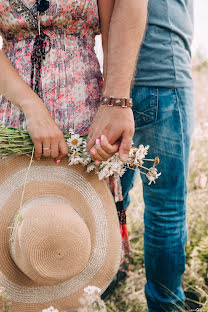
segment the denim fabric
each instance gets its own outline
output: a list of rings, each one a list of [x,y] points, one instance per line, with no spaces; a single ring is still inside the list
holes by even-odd
[[[194,125],[194,117],[193,92],[192,88],[181,88],[177,89],[141,87],[135,86],[132,91],[132,95],[134,102],[133,108],[136,128],[134,139],[135,146],[144,145],[150,145],[148,158],[153,158],[158,155],[161,161],[157,168],[161,175],[155,184],[148,185],[148,181],[145,175],[141,175],[143,183],[143,193],[145,205],[144,222],[145,222],[144,245],[145,264],[147,281],[145,289],[149,312],[169,311],[179,311],[175,305],[182,305],[185,298],[181,284],[182,278],[185,268],[185,245],[187,238],[186,217],[187,183],[189,155],[191,139]],[[129,203],[129,190],[133,187],[135,176],[135,171],[128,170],[122,178],[122,183],[125,209]]]

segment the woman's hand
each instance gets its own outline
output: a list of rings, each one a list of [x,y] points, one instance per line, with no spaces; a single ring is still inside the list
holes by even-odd
[[[102,162],[100,161],[106,161],[111,157],[117,152],[119,151],[119,142],[116,143],[112,145],[109,143],[107,138],[105,135],[101,135],[101,137],[100,139],[96,139],[96,143],[92,149],[91,150],[91,157],[95,162],[96,165],[98,165]]]
[[[47,157],[51,157],[59,161],[60,160],[67,155],[68,151],[67,145],[65,141],[63,133],[50,115],[43,103],[35,103],[32,109],[24,111],[26,118],[27,128],[35,147],[35,157],[39,160],[42,156]]]

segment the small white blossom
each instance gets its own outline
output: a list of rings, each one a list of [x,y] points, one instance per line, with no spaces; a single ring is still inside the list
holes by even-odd
[[[106,161],[103,161],[99,167],[98,170],[98,176],[101,181],[103,178],[107,178],[113,175],[119,176],[121,177],[125,171],[124,167],[124,163],[119,159],[119,153],[116,153],[110,158]]]
[[[129,157],[127,162],[127,166],[132,167],[136,166],[139,167],[143,167],[141,166],[145,163],[144,162],[145,157],[148,153],[149,146],[144,147],[144,145],[140,145],[139,148],[133,147],[131,149],[129,153]]]
[[[72,137],[67,140],[67,145],[68,143],[69,148],[74,148],[80,146],[82,144],[83,140],[80,136],[79,134],[73,134],[70,136]]]
[[[69,165],[75,165],[82,164],[83,160],[84,159],[80,156],[78,155],[80,154],[76,154],[77,152],[74,153],[74,154],[69,157]]]
[[[59,310],[58,310],[51,306],[52,307],[50,307],[47,309],[43,309],[42,312],[59,312]]]
[[[74,135],[75,134],[74,129],[70,128],[69,130],[69,134]]]
[[[93,163],[87,166],[87,173],[89,173],[97,168]]]
[[[148,153],[149,147],[148,145],[144,147],[143,145],[140,145],[139,148],[136,153],[136,160],[143,160]]]
[[[153,167],[151,168],[150,168],[147,174],[146,175],[146,176],[150,182],[149,181],[148,185],[151,185],[152,182],[155,183],[155,181],[161,174],[162,173],[157,173],[157,168]]]
[[[3,39],[1,35],[0,36],[0,51],[3,47]]]
[[[87,156],[83,161],[83,165],[86,166],[90,164],[91,162],[91,158]]]
[[[101,289],[95,286],[89,286],[84,289],[84,294],[82,298],[80,298],[80,302],[82,306],[79,310],[78,308],[78,312],[107,312],[105,304],[101,299],[99,294],[101,293]]]
[[[89,286],[85,288],[84,287],[84,292],[89,295],[98,294],[102,293],[101,292],[101,289],[95,286]]]
[[[69,149],[69,165],[74,165],[81,164],[86,167],[87,174],[93,171],[98,175],[99,180],[107,178],[114,175],[115,176],[122,177],[126,170],[126,168],[134,168],[134,166],[140,167],[150,171],[146,174],[146,175],[150,182],[150,184],[158,178],[160,174],[157,173],[157,170],[155,173],[155,166],[158,162],[155,161],[154,167],[150,169],[143,167],[145,157],[148,153],[149,146],[140,145],[139,148],[133,147],[131,148],[128,159],[126,163],[122,162],[119,157],[119,153],[115,154],[106,161],[104,161],[97,167],[90,157],[90,153],[87,150],[87,143],[85,138],[78,134],[75,134],[73,129],[70,129],[71,138],[68,139],[67,142]]]

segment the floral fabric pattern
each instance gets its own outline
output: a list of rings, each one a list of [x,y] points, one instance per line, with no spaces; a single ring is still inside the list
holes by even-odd
[[[44,13],[41,14],[40,19],[42,30],[50,39],[50,48],[42,64],[41,75],[41,97],[51,115],[62,130],[66,131],[71,128],[81,134],[87,134],[90,125],[98,107],[102,88],[102,78],[98,61],[94,51],[94,45],[95,35],[99,33],[99,21],[97,4],[97,0],[82,0],[76,1],[68,0],[51,0],[49,9]],[[38,32],[37,25],[37,12],[35,4],[35,0],[22,1],[18,0],[0,0],[0,30],[7,42],[5,49],[5,53],[19,73],[28,85],[30,85],[31,69],[31,57],[35,36]],[[10,103],[7,99],[0,97],[0,123],[4,126],[10,126],[18,128],[26,128],[24,114],[20,110]]]

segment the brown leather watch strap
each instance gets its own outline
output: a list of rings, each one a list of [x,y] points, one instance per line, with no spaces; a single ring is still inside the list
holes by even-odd
[[[103,96],[101,99],[101,105],[115,106],[119,106],[125,108],[134,106],[133,105],[133,101],[130,97],[130,99],[124,98],[126,97],[122,98],[117,98],[110,96],[112,97],[107,97]]]

